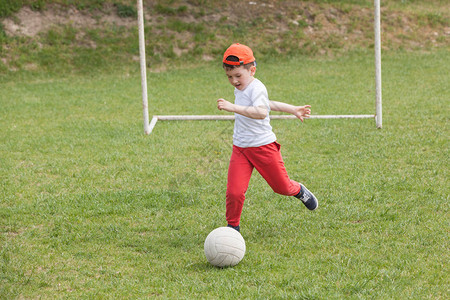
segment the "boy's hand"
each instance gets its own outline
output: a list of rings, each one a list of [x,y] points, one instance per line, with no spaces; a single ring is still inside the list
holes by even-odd
[[[297,106],[281,102],[271,100],[270,103],[270,109],[273,111],[279,111],[292,114],[294,115],[303,122],[304,119],[309,117],[311,113],[311,108],[310,110],[311,105]]]
[[[310,105],[307,105],[303,106],[296,106],[294,110],[293,114],[303,122],[304,118],[309,118],[309,117],[311,113]]]
[[[217,100],[217,106],[219,110],[223,110],[227,111],[232,112],[232,108],[233,104],[226,100],[222,98],[221,98]]]

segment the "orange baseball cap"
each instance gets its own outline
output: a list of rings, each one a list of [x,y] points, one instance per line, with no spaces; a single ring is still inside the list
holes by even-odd
[[[223,63],[225,63],[231,65],[241,65],[250,63],[255,62],[255,58],[253,54],[253,51],[247,46],[237,43],[235,43],[230,46],[225,52],[223,58]],[[238,58],[238,61],[235,61],[229,60],[231,55],[232,58],[233,56]]]

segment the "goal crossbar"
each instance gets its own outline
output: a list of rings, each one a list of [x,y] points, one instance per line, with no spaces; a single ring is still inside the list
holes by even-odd
[[[139,41],[140,64],[141,74],[142,99],[144,123],[144,132],[149,135],[153,130],[158,120],[164,121],[203,120],[234,120],[234,115],[154,115],[149,123],[146,69],[144,27],[143,0],[137,0],[138,21]],[[382,128],[382,110],[381,87],[381,44],[380,13],[380,0],[374,0],[374,25],[375,71],[375,102],[376,110],[375,114],[361,115],[311,115],[309,119],[351,119],[374,118],[376,122],[376,128]],[[292,115],[271,115],[270,119],[297,119]]]
[[[215,121],[234,120],[236,116],[232,115],[154,115],[147,129],[146,130],[146,134],[150,134],[152,132],[158,121]],[[310,115],[308,119],[365,119],[376,118],[376,115]],[[270,120],[278,120],[297,119],[297,117],[293,115],[270,115]]]

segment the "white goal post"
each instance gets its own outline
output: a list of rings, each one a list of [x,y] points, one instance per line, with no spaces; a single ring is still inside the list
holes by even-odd
[[[143,107],[144,129],[145,134],[150,134],[153,130],[158,120],[164,121],[177,120],[234,120],[234,115],[154,115],[149,123],[148,96],[147,84],[146,65],[145,43],[144,26],[143,0],[137,0],[138,23],[139,39],[140,66],[141,74],[142,100]],[[311,115],[309,119],[318,119],[371,118],[375,119],[377,128],[382,128],[382,105],[381,82],[381,40],[380,17],[380,0],[374,0],[374,37],[375,59],[375,103],[376,109],[375,114],[361,115]],[[297,119],[292,115],[271,115],[270,119]]]

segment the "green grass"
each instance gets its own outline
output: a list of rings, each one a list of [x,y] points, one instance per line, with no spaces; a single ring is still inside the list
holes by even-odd
[[[0,128],[0,299],[27,298],[78,298],[247,299],[448,299],[449,157],[449,75],[450,57],[445,50],[431,53],[396,52],[383,55],[383,129],[377,131],[373,120],[342,120],[272,121],[290,176],[305,183],[320,199],[320,208],[314,212],[308,211],[295,200],[274,194],[257,172],[252,177],[240,226],[247,245],[247,254],[235,268],[219,269],[209,266],[203,254],[203,242],[209,232],[216,227],[225,225],[224,210],[227,166],[231,148],[232,122],[159,122],[150,136],[143,135],[139,71],[118,69],[107,73],[56,76],[46,73],[16,72],[0,78]],[[374,112],[373,56],[371,52],[349,54],[337,59],[292,58],[260,63],[256,74],[267,86],[272,99],[298,104],[312,104],[314,114],[358,114]],[[206,63],[196,68],[172,69],[167,72],[149,74],[150,114],[222,114],[216,110],[215,101],[219,96],[233,100],[233,91],[218,63]]]

